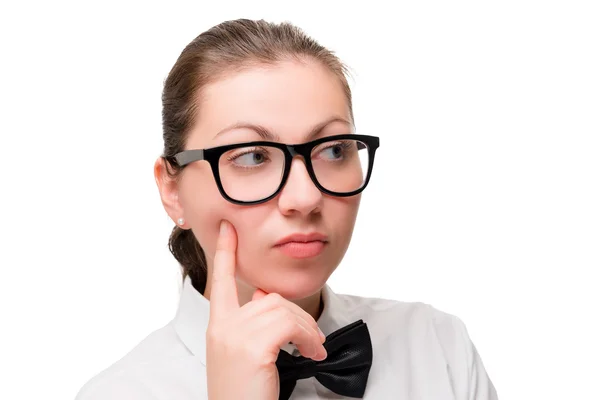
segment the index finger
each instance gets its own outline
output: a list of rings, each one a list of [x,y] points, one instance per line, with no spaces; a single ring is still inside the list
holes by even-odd
[[[210,317],[217,317],[225,315],[229,312],[239,308],[239,304],[235,276],[235,271],[237,240],[237,236],[233,226],[227,221],[223,220],[221,224],[212,271],[212,284],[210,296]]]

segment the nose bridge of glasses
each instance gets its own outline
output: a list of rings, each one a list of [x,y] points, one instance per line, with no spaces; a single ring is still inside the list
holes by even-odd
[[[291,161],[290,170],[294,163],[293,162],[294,158],[299,158],[304,165],[307,173],[308,171],[308,165],[310,162],[310,157],[311,157],[310,153],[312,149],[312,145],[308,144],[297,144],[295,145],[286,145],[287,150],[291,157]]]
[[[304,144],[286,145],[287,150],[289,154],[290,154],[292,158],[299,156],[306,159],[305,160],[310,158],[310,150],[314,147],[310,144],[305,144],[307,143]]]
[[[302,188],[302,192],[305,198],[307,194],[306,190],[312,191],[312,189],[319,191],[317,184],[309,171],[309,166],[307,165],[306,158],[300,153],[293,151],[290,166],[287,175],[282,177],[284,181],[282,186],[283,190],[289,189],[291,187]],[[294,162],[295,159],[298,162]]]
[[[300,150],[297,145],[286,145],[287,150],[288,152],[291,156],[293,158],[297,156],[302,156]]]
[[[295,158],[299,158],[302,165],[304,165],[305,172],[310,178],[310,173],[308,173],[308,167],[307,163],[310,162],[310,148],[305,144],[298,144],[294,145],[286,145],[287,150],[291,157],[290,173],[293,167]]]

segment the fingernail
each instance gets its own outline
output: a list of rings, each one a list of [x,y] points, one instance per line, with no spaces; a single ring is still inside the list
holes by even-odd
[[[223,220],[222,219],[220,226],[220,234],[222,235],[226,234],[227,230],[227,223]]]
[[[317,347],[315,345],[312,350],[311,355],[310,354],[309,358],[313,358],[313,359],[319,355],[319,352]]]
[[[317,361],[322,361],[326,359],[327,357],[327,352],[323,346],[321,346],[314,359]]]
[[[320,328],[318,326],[318,331],[320,335],[322,340],[325,341],[326,337]]]

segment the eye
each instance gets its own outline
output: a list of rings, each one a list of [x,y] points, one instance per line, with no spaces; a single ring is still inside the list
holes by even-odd
[[[258,152],[250,152],[252,153],[247,153],[238,157],[235,158],[235,162],[238,164],[249,166],[247,165],[259,165],[264,162],[265,158],[264,155]]]
[[[339,160],[343,159],[348,151],[348,149],[352,147],[353,141],[339,141],[341,142],[326,143],[324,148],[320,149],[318,153],[319,158],[323,158],[327,160]]]
[[[230,162],[235,166],[247,168],[257,167],[269,161],[269,157],[267,149],[253,148],[244,148],[246,149],[241,149],[234,153],[229,155],[226,159]]]
[[[340,158],[343,154],[343,150],[341,146],[340,145],[337,145],[333,146],[323,150],[323,154],[324,153],[332,159],[336,159]]]

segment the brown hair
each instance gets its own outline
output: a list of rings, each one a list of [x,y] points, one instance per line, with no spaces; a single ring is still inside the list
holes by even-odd
[[[163,161],[170,177],[176,179],[180,176],[181,169],[177,164],[166,161],[184,149],[187,137],[198,113],[198,104],[202,87],[217,80],[226,74],[259,65],[272,65],[284,60],[292,59],[300,62],[305,59],[312,59],[321,63],[337,76],[346,95],[352,118],[352,101],[350,88],[346,79],[347,69],[334,53],[322,46],[296,26],[286,22],[277,24],[259,20],[238,19],[221,23],[202,33],[186,46],[175,63],[164,83],[162,103],[163,138],[164,142]],[[175,225],[169,240],[169,249],[182,267],[183,278],[190,276],[193,286],[203,294],[206,285],[207,275],[206,258],[202,248],[191,230],[184,230]]]

